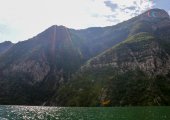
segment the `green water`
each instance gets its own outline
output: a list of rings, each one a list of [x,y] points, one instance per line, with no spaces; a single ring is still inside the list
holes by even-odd
[[[69,107],[47,107],[27,106],[0,106],[0,120],[170,120],[170,107],[117,107],[103,108],[91,107],[87,108],[83,107],[77,107],[73,108]]]

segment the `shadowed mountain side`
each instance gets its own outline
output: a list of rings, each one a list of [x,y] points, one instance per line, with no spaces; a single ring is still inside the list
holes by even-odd
[[[66,27],[60,26],[53,26],[48,29],[35,37],[26,41],[20,42],[16,44],[4,54],[0,58],[0,84],[5,86],[0,88],[2,92],[1,93],[1,100],[0,98],[1,103],[8,104],[8,103],[13,104],[39,104],[43,102],[45,98],[47,98],[51,95],[53,91],[57,89],[59,85],[65,81],[69,80],[71,76],[79,67],[81,63],[81,55],[76,47],[72,43],[69,32]]]
[[[153,9],[148,11],[147,11],[144,13],[131,19],[118,24],[113,26],[103,27],[96,27],[85,29],[79,30],[75,30],[71,29],[70,32],[72,33],[71,36],[73,39],[75,43],[82,52],[82,53],[86,59],[88,59],[95,56],[117,44],[123,41],[129,36],[133,35],[140,32],[146,32],[153,33],[158,29],[166,27],[166,25],[170,25],[170,20],[169,16],[166,11],[159,9]],[[148,17],[148,12],[149,14],[153,14],[153,11],[156,16],[153,16],[149,15]]]

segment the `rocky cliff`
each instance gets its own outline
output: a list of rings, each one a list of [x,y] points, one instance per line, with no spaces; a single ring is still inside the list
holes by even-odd
[[[65,81],[69,80],[71,75],[77,70],[80,65],[81,61],[81,53],[74,46],[70,37],[70,34],[67,28],[62,26],[53,26],[46,30],[42,33],[26,41],[20,42],[16,44],[1,56],[0,61],[0,83],[5,86],[0,88],[2,92],[1,93],[1,103],[5,103],[20,104],[25,104],[29,103],[34,104],[40,104],[52,94],[58,87],[61,84]]]

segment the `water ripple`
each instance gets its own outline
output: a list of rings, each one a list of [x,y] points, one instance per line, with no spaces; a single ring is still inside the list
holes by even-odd
[[[92,107],[87,108],[85,107],[73,107],[75,108],[67,107],[48,107],[28,106],[0,106],[0,120],[170,120],[170,107],[127,107],[123,108],[119,107],[102,108]]]

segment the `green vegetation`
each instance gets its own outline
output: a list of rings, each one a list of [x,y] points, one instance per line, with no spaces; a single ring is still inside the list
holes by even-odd
[[[91,69],[87,71],[82,74],[81,73],[77,75],[75,79],[71,81],[66,85],[61,87],[56,94],[55,98],[56,98],[53,102],[58,104],[55,105],[68,106],[102,106],[102,97],[104,97],[103,99],[112,101],[110,103],[105,106],[143,106],[164,105],[170,105],[169,98],[170,84],[169,80],[170,80],[167,76],[159,76],[151,78],[143,72],[139,70],[124,72],[126,73],[121,73],[114,69],[110,67],[110,68],[100,70],[98,69]]]
[[[170,105],[170,101],[169,95],[170,97],[169,91],[170,92],[169,74],[165,74],[157,75],[155,69],[155,74],[150,71],[145,71],[140,68],[139,64],[145,63],[148,57],[154,55],[156,59],[162,59],[162,60],[166,59],[166,54],[164,51],[160,51],[165,48],[160,44],[161,49],[159,49],[158,53],[154,53],[150,52],[151,47],[158,47],[152,45],[158,45],[159,41],[154,36],[149,33],[139,33],[134,35],[117,45],[97,56],[89,60],[82,68],[74,77],[74,78],[65,85],[60,87],[53,99],[53,103],[58,103],[55,105],[78,106],[102,106],[104,101],[108,103],[103,106],[144,106],[163,105]],[[117,61],[115,61],[119,67],[114,67],[111,63],[115,56],[116,53]],[[128,62],[131,62],[132,65],[126,66],[121,65]],[[135,63],[137,66],[135,67]]]

